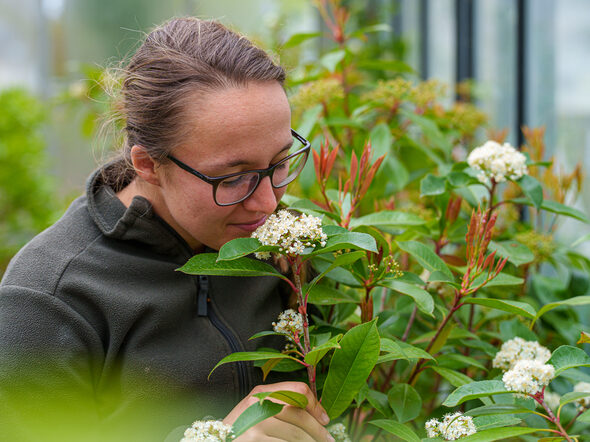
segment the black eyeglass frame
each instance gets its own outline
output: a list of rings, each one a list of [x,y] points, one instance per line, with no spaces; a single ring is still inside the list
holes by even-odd
[[[306,153],[304,164],[307,162],[311,145],[309,141],[297,133],[295,130],[291,129],[291,134],[300,142],[305,145],[302,148],[269,167],[265,169],[256,169],[215,177],[211,177],[201,173],[189,166],[172,155],[168,153],[167,157],[178,166],[198,178],[212,185],[213,197],[216,204],[220,206],[229,206],[237,204],[245,200],[253,194],[266,176],[269,176],[271,184],[273,188],[280,188],[285,186],[292,182],[298,175],[288,182],[280,186],[275,186],[272,181],[272,177],[275,169],[286,161],[302,153]],[[217,189],[220,183],[226,179],[238,176],[246,175],[253,173],[258,173],[258,181],[251,191],[240,200],[230,203],[219,203],[216,198]]]

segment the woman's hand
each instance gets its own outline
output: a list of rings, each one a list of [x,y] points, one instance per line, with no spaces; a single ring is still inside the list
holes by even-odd
[[[334,438],[327,431],[324,426],[329,423],[329,417],[307,385],[301,382],[282,382],[273,384],[257,386],[232,410],[224,420],[225,424],[233,424],[240,414],[259,399],[252,395],[259,393],[286,390],[290,390],[305,395],[309,401],[305,410],[289,405],[285,405],[280,413],[261,422],[248,430],[235,440],[241,442],[253,441],[258,442],[298,441],[321,442],[334,442]]]

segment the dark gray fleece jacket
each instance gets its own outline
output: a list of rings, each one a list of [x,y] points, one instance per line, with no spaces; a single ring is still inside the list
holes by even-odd
[[[127,209],[97,172],[89,179],[86,196],[78,198],[56,224],[32,240],[12,259],[0,286],[0,440],[18,440],[67,440],[70,435],[78,440],[163,440],[170,430],[207,415],[221,417],[261,380],[258,368],[245,363],[222,365],[207,379],[209,372],[222,357],[234,351],[252,350],[261,346],[279,347],[282,342],[275,339],[247,341],[255,332],[268,329],[286,303],[279,290],[277,278],[198,277],[175,271],[194,254],[185,241],[155,213],[147,199],[136,197]]]

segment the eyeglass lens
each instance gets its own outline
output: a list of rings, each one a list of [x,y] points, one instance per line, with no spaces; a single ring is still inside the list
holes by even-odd
[[[254,191],[258,184],[260,176],[257,172],[253,172],[228,178],[220,182],[217,187],[215,197],[218,204],[226,205],[234,203],[246,198]],[[273,187],[277,188],[285,186],[294,180],[299,174],[305,165],[308,153],[308,150],[281,162],[274,168],[271,178]],[[286,157],[299,150],[304,146],[298,140],[294,139],[293,146],[285,156]]]

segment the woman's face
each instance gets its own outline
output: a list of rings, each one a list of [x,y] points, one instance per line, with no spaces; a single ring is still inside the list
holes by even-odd
[[[285,156],[285,148],[292,143],[290,128],[290,108],[284,91],[278,82],[251,82],[244,86],[209,92],[199,97],[188,109],[188,121],[192,134],[186,142],[172,152],[176,158],[205,175],[213,177],[255,169],[265,169]],[[160,166],[158,172],[160,179],[157,201],[153,201],[156,212],[163,218],[197,251],[204,245],[217,250],[231,239],[249,236],[276,208],[286,188],[275,189],[271,185],[269,177],[265,177],[251,196],[238,204],[222,207],[217,205],[213,199],[212,186],[169,161]]]

